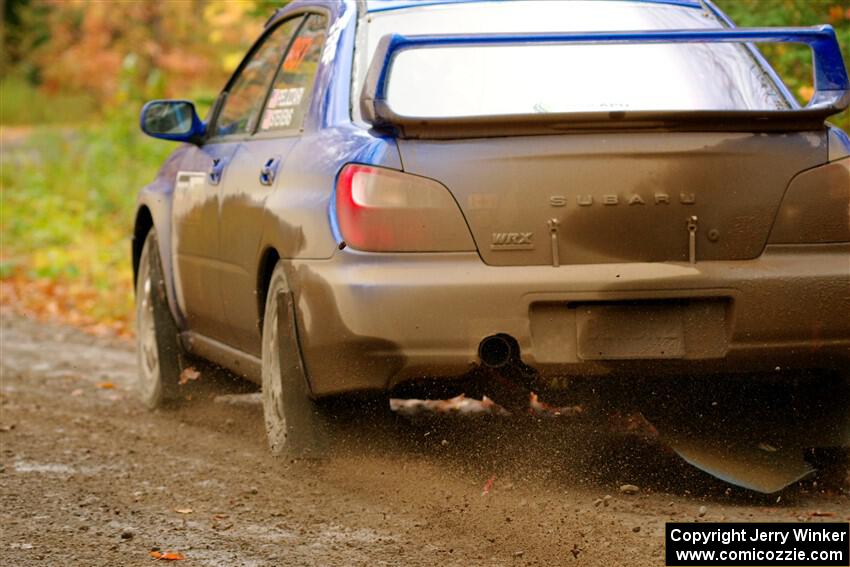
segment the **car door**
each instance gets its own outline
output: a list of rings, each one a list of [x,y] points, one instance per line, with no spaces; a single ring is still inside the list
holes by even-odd
[[[259,39],[237,70],[220,96],[217,110],[212,117],[206,141],[202,145],[192,148],[184,159],[175,186],[172,208],[172,248],[178,304],[185,315],[189,330],[220,341],[226,338],[225,314],[222,303],[221,282],[222,265],[220,239],[220,225],[221,191],[226,185],[235,181],[232,166],[240,143],[256,129],[269,88],[289,43],[304,17],[297,17],[269,30]]]
[[[221,308],[221,296],[216,277],[215,260],[218,250],[218,197],[217,186],[221,179],[225,168],[236,148],[236,143],[216,143],[191,148],[187,153],[178,172],[172,202],[172,236],[171,240],[175,288],[179,311],[184,314],[188,328],[201,334],[214,335]]]
[[[220,189],[220,253],[221,265],[220,280],[227,327],[226,343],[254,355],[260,356],[260,304],[257,295],[259,249],[264,225],[265,205],[268,196],[278,189],[286,175],[286,159],[301,135],[303,121],[310,104],[312,88],[326,36],[327,16],[314,13],[305,16],[279,65],[271,88],[265,100],[261,117],[252,136],[241,143],[234,156],[229,179]],[[296,237],[297,227],[293,227],[292,238]]]

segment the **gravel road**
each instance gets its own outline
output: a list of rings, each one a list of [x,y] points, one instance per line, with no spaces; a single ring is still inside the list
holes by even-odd
[[[666,521],[837,521],[850,520],[850,496],[823,488],[810,478],[772,497],[761,496],[728,486],[692,468],[644,432],[598,432],[578,422],[487,417],[426,416],[391,427],[371,425],[344,434],[329,458],[317,461],[272,458],[266,451],[261,410],[254,396],[194,400],[175,410],[148,412],[134,398],[135,355],[127,343],[88,336],[70,328],[37,323],[4,312],[2,320],[2,391],[0,395],[0,536],[2,565],[145,565],[155,563],[150,551],[179,552],[186,558],[178,565],[589,565],[663,565],[663,529]],[[625,483],[639,487],[634,495],[620,490]]]

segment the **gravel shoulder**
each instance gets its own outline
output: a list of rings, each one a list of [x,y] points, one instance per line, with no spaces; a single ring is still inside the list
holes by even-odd
[[[36,322],[2,313],[2,388],[0,392],[0,565],[143,565],[152,563],[151,550],[178,551],[187,558],[180,565],[663,565],[663,529],[666,521],[850,521],[850,497],[820,488],[811,478],[769,498],[730,487],[688,466],[648,435],[605,432],[583,424],[505,420],[491,417],[429,417],[401,423],[388,430],[371,424],[342,435],[330,458],[314,461],[273,458],[266,450],[261,409],[251,395],[230,400],[196,399],[174,410],[149,412],[133,397],[136,357],[129,343],[87,336],[73,329]],[[623,483],[640,487],[636,495],[620,492]]]

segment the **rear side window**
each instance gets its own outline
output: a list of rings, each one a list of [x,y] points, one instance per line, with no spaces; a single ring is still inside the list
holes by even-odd
[[[302,21],[302,16],[284,22],[268,35],[243,64],[239,73],[231,82],[226,99],[216,119],[214,137],[252,133],[256,127],[268,89],[290,42]]]
[[[279,130],[297,129],[301,127],[310,102],[311,93],[326,36],[327,17],[317,14],[311,14],[291,44],[276,76],[270,93],[266,102],[259,128],[261,132]]]

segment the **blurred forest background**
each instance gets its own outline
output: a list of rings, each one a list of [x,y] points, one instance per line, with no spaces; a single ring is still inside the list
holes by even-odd
[[[35,317],[56,319],[75,324],[95,333],[132,335],[132,279],[129,258],[133,206],[138,188],[150,181],[174,145],[144,137],[138,129],[138,113],[145,99],[175,97],[195,99],[202,116],[273,10],[285,2],[278,0],[165,0],[161,1],[1,0],[2,18],[0,61],[0,185],[0,282],[3,304]],[[847,63],[850,59],[850,0],[715,0],[739,26],[800,26],[830,23],[837,29]],[[764,52],[802,103],[812,94],[810,50],[801,46],[765,46]],[[850,113],[845,112],[832,120],[850,130]]]

